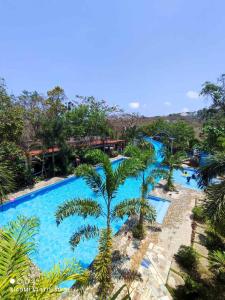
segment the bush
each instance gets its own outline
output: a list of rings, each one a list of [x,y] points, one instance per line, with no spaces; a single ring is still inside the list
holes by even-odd
[[[204,211],[202,206],[195,206],[192,210],[194,220],[195,220],[199,222],[204,222],[206,218],[204,212]]]
[[[143,227],[139,226],[139,224],[135,226],[132,231],[134,239],[135,238],[140,239],[140,240],[144,238],[144,231]]]
[[[177,254],[175,256],[176,261],[183,267],[189,270],[196,268],[198,261],[198,255],[196,251],[191,246],[187,246],[182,245],[179,249]]]
[[[201,295],[203,287],[202,284],[199,283],[189,276],[187,276],[185,280],[184,291],[186,296],[187,294],[189,300],[190,299],[195,299],[199,297]]]
[[[206,238],[205,242],[206,246],[209,250],[221,250],[221,251],[225,250],[225,246],[222,239],[218,233],[213,229],[210,229],[206,231]]]

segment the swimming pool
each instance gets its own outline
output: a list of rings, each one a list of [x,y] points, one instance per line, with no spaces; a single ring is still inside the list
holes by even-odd
[[[92,198],[97,199],[101,203],[105,203],[101,197],[97,197],[81,178],[71,177],[60,182],[18,198],[14,201],[3,205],[0,209],[0,227],[6,224],[10,221],[16,219],[17,216],[22,215],[29,217],[34,216],[38,217],[40,221],[40,231],[36,238],[38,246],[38,252],[33,254],[31,258],[41,270],[46,271],[50,269],[55,264],[69,259],[76,258],[84,268],[88,267],[93,260],[97,253],[98,242],[97,238],[86,241],[81,241],[73,252],[68,241],[75,230],[80,226],[88,223],[93,225],[97,223],[100,228],[105,227],[105,220],[101,217],[97,218],[89,217],[84,220],[78,216],[71,217],[66,219],[57,228],[55,218],[55,213],[59,205],[66,200],[78,197]],[[114,205],[125,199],[135,198],[139,196],[141,179],[128,178],[124,184],[119,189],[117,195],[114,200]],[[157,222],[161,223],[169,206],[169,202],[152,196],[149,200],[156,209],[157,213]],[[126,219],[112,222],[112,227],[114,234],[118,231]],[[157,156],[157,161],[160,162],[162,158],[160,152],[161,147],[160,143],[154,141],[153,144],[155,148]],[[121,158],[119,160],[112,162],[113,168],[117,168],[121,162]],[[104,174],[100,166],[96,170],[102,175]],[[153,167],[152,165],[149,172]]]
[[[177,183],[185,187],[186,188],[197,190],[201,190],[198,186],[197,180],[191,178],[189,183],[187,182],[187,178],[188,177],[184,176],[184,171],[186,171],[189,177],[190,175],[190,177],[194,174],[196,174],[196,170],[192,168],[184,168],[184,170],[183,171],[179,170],[174,170],[173,174],[174,180]]]

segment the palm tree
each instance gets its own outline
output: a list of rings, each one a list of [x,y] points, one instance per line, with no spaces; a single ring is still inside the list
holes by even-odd
[[[174,154],[169,151],[166,151],[163,163],[164,166],[168,167],[168,172],[166,178],[167,182],[165,188],[168,191],[174,191],[175,189],[173,177],[173,171],[178,169],[182,170],[182,163],[184,156],[185,155],[181,152],[178,152]]]
[[[95,199],[76,199],[70,200],[59,206],[56,215],[56,221],[58,225],[66,218],[73,215],[78,215],[84,218],[88,216],[93,216],[97,218],[100,216],[104,217],[106,222],[106,226],[101,234],[99,249],[99,254],[96,261],[95,270],[99,271],[99,265],[97,262],[101,259],[105,262],[104,267],[100,265],[100,269],[105,267],[105,274],[103,271],[100,276],[98,271],[96,277],[96,278],[100,283],[100,289],[103,299],[105,299],[105,294],[109,291],[109,287],[111,282],[111,242],[112,237],[111,222],[115,216],[114,211],[117,206],[113,207],[113,200],[115,197],[119,186],[124,183],[127,177],[130,176],[136,175],[140,167],[140,162],[136,159],[126,159],[119,165],[117,169],[113,170],[112,165],[108,156],[100,150],[94,150],[87,153],[88,159],[89,159],[102,164],[105,177],[103,179],[93,166],[84,164],[77,167],[75,174],[84,178],[89,187],[93,190],[96,195],[103,197],[105,205],[100,205]],[[72,236],[70,242],[72,248],[76,247],[79,243],[81,239],[89,239],[100,235],[100,231],[98,225],[88,225],[80,226]],[[105,246],[104,247],[100,246],[102,242]]]
[[[2,204],[4,199],[6,199],[7,195],[7,194],[11,192],[15,186],[13,178],[13,174],[12,173],[6,165],[0,165],[0,203]]]
[[[217,152],[213,155],[209,156],[209,157],[206,161],[205,165],[199,168],[198,174],[199,184],[200,187],[205,187],[209,185],[212,179],[217,177],[218,176],[225,177],[225,152]]]
[[[201,167],[198,172],[199,186],[205,188],[206,196],[204,203],[204,209],[206,214],[211,222],[216,225],[217,229],[224,228],[225,223],[224,218],[225,220],[225,152],[220,153],[218,152],[214,155],[209,157],[207,161],[205,166]],[[220,176],[221,178],[220,182],[212,184],[211,182],[213,178],[217,178],[215,177]]]
[[[125,200],[118,205],[114,212],[114,216],[122,218],[126,215],[131,216],[129,215],[139,214],[139,220],[137,225],[133,231],[134,236],[141,239],[144,237],[144,220],[148,221],[149,223],[153,223],[156,219],[156,211],[151,205],[147,197],[149,185],[150,185],[154,188],[157,178],[164,176],[166,172],[160,168],[156,168],[152,170],[150,174],[148,174],[148,167],[152,165],[155,161],[154,151],[149,144],[141,143],[139,147],[130,145],[126,147],[125,151],[125,155],[132,157],[138,160],[140,166],[138,176],[141,176],[142,180],[141,187],[141,193],[140,198],[132,199]]]
[[[28,218],[21,216],[16,220],[11,222],[4,228],[0,232],[0,299],[15,299],[48,300],[55,299],[64,291],[57,286],[64,281],[69,280],[76,280],[84,284],[88,278],[88,271],[83,272],[79,265],[74,262],[72,262],[63,266],[56,265],[53,269],[48,272],[44,272],[38,275],[34,276],[33,273],[32,263],[28,256],[32,254],[36,249],[35,237],[38,232],[39,222],[36,217]]]
[[[225,251],[216,250],[211,253],[210,253],[209,257],[210,267],[212,271],[214,271],[217,276],[224,281],[225,279]]]

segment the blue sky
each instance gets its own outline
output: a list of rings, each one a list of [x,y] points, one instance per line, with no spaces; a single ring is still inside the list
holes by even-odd
[[[57,85],[63,86],[68,97],[73,99],[76,94],[94,97],[107,100],[110,104],[118,104],[127,111],[152,116],[197,109],[208,104],[198,96],[202,83],[207,80],[214,81],[220,74],[225,72],[225,37],[224,33],[225,23],[225,0],[115,0],[111,1],[101,0],[19,0],[0,0],[0,77],[4,77],[10,92],[18,94],[23,90],[36,90],[43,93]]]

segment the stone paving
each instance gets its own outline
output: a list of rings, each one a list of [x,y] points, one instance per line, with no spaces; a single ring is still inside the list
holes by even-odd
[[[171,265],[175,263],[173,259],[174,255],[182,244],[186,245],[190,245],[191,241],[191,234],[192,230],[191,225],[192,220],[191,217],[191,211],[195,204],[195,201],[202,197],[202,192],[191,190],[177,185],[177,192],[172,192],[166,193],[163,188],[164,182],[161,181],[152,194],[171,201],[171,204],[160,230],[157,235],[157,239],[150,242],[148,249],[143,257],[145,262],[146,260],[150,262],[149,267],[145,264],[141,264],[138,270],[142,273],[143,278],[143,282],[138,283],[134,283],[135,288],[134,291],[133,299],[137,300],[158,299],[162,300],[171,299],[171,297],[165,286],[165,284],[169,282],[172,287],[183,283],[182,278],[175,273],[170,272]]]

